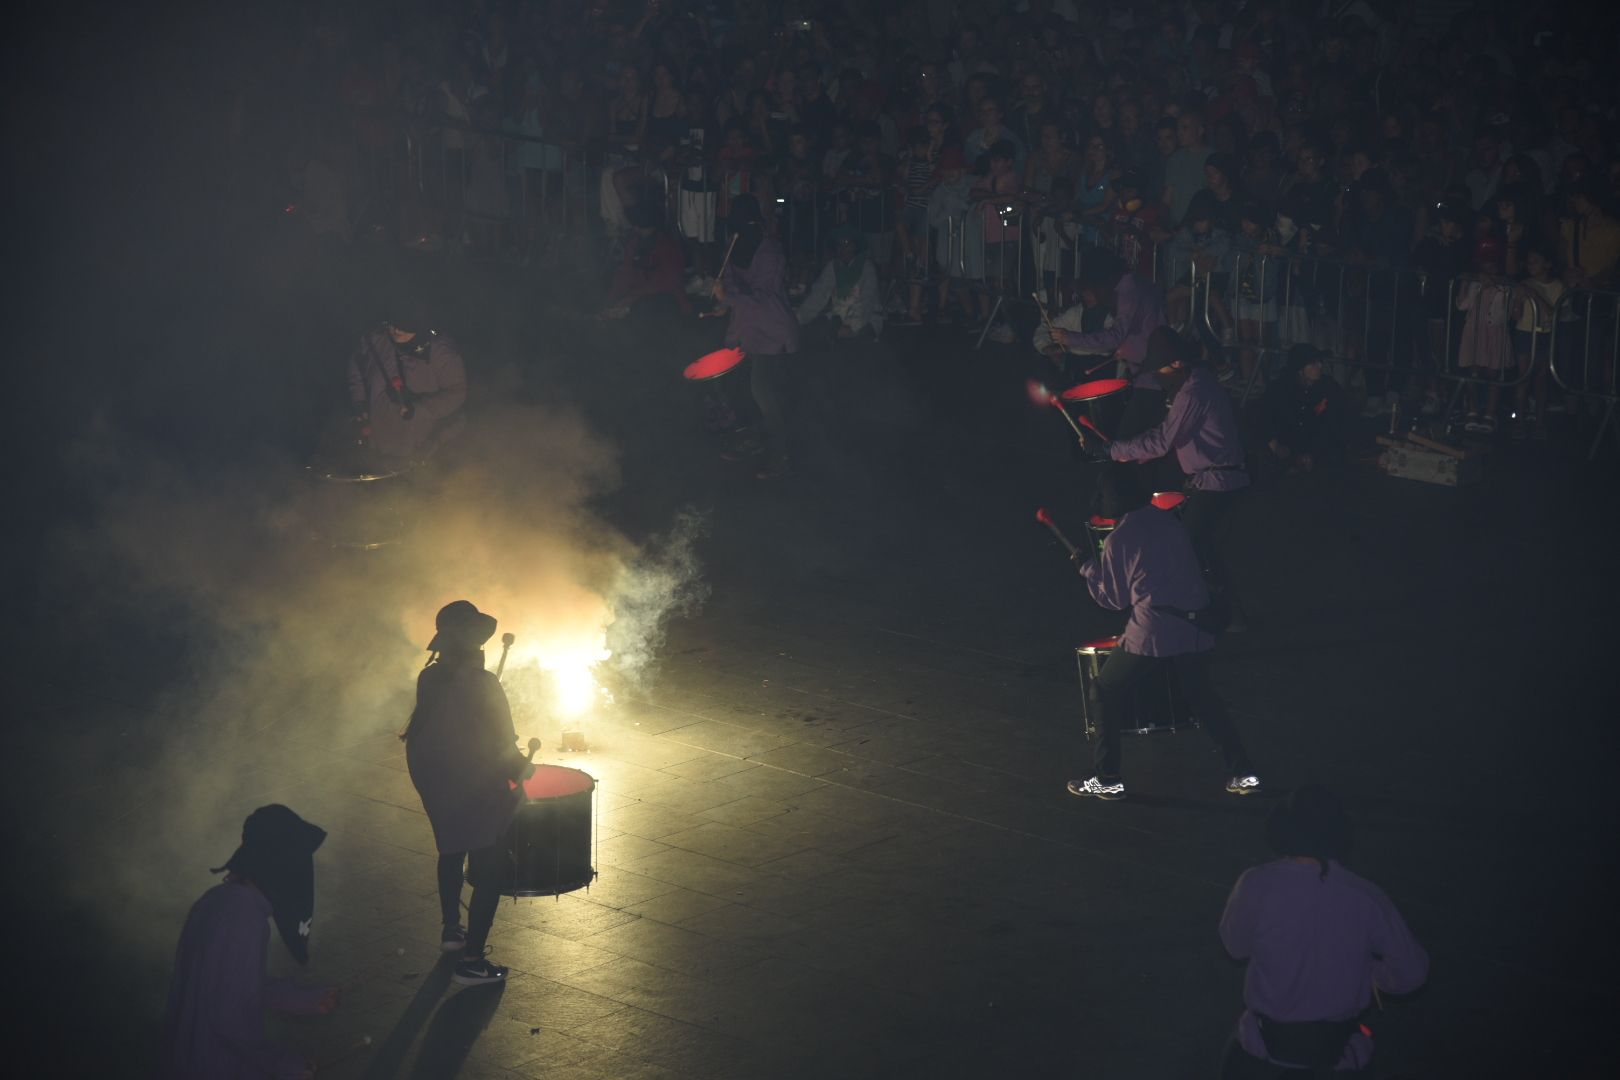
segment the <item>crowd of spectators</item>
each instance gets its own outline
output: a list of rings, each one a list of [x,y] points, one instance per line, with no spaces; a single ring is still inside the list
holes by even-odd
[[[1341,359],[1386,362],[1365,376],[1369,412],[1403,395],[1436,409],[1442,386],[1412,371],[1471,368],[1505,385],[1469,386],[1470,427],[1493,431],[1506,393],[1524,435],[1546,422],[1545,341],[1555,317],[1577,324],[1586,348],[1612,349],[1613,306],[1556,303],[1563,291],[1610,289],[1620,260],[1620,119],[1616,113],[1616,20],[1596,7],[1377,0],[979,0],[765,0],[409,0],[364,13],[329,8],[311,16],[294,73],[321,124],[306,138],[297,176],[336,190],[343,236],[369,228],[423,243],[464,244],[527,259],[568,219],[670,259],[666,230],[678,240],[682,274],[657,273],[697,292],[722,258],[729,201],[747,192],[772,209],[800,293],[825,267],[836,229],[858,231],[894,324],[949,318],[982,332],[998,295],[1066,306],[1075,260],[1096,244],[1151,272],[1170,295],[1173,321],[1199,322],[1240,378],[1292,341],[1314,338]],[[1589,381],[1612,383],[1613,356],[1597,355]],[[1373,327],[1327,341],[1321,326]],[[1318,258],[1340,266],[1324,280]]]

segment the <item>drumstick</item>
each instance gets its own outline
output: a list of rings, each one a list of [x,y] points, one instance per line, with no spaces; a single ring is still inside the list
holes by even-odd
[[[1047,527],[1068,551],[1071,557],[1078,555],[1078,550],[1063,533],[1056,524],[1046,507],[1037,508],[1036,520]]]
[[[1106,443],[1111,443],[1111,439],[1107,436],[1091,421],[1089,417],[1080,416],[1080,424],[1094,433]],[[1082,441],[1086,437],[1081,434]]]
[[[508,632],[502,635],[502,651],[495,674],[498,681],[501,677],[511,648],[515,641],[515,634]]]
[[[1039,310],[1044,324],[1049,333],[1053,332],[1055,328],[1050,318],[1046,308],[1040,296],[1039,292],[1032,292],[1032,297],[1035,301]]]
[[[1030,378],[1027,384],[1029,392],[1038,400],[1042,400],[1056,408],[1074,430],[1077,436],[1084,440],[1084,435],[1064,406],[1060,398],[1053,394],[1040,382]]]
[[[1102,361],[1084,371],[1082,375],[1091,375],[1104,367],[1116,362],[1116,358],[1111,354]]]
[[[725,272],[729,265],[729,261],[738,238],[740,234],[733,233],[723,258],[723,260],[715,279],[716,285],[718,287]]]

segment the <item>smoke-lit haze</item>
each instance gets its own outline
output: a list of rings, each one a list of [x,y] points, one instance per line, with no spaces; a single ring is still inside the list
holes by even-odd
[[[179,914],[205,883],[198,871],[227,857],[246,811],[337,763],[323,752],[401,730],[439,607],[466,598],[500,620],[485,657],[492,669],[500,656],[500,632],[517,635],[505,676],[517,731],[554,747],[562,730],[589,729],[591,715],[610,706],[611,696],[650,679],[668,618],[695,610],[706,596],[693,546],[705,529],[702,513],[688,509],[639,547],[592,512],[592,501],[618,484],[616,450],[572,412],[509,403],[482,409],[429,482],[331,485],[312,482],[298,462],[269,463],[203,476],[185,473],[101,426],[82,439],[79,455],[105,486],[93,527],[60,537],[54,573],[61,595],[85,597],[85,607],[63,611],[62,618],[87,625],[135,607],[173,629],[186,646],[183,680],[165,689],[149,714],[138,718],[144,751],[120,765],[129,775],[107,778],[129,796],[117,812],[140,826],[97,839],[73,863],[85,867],[80,896],[126,937],[149,939],[154,950],[171,948]],[[361,527],[389,533],[393,512],[397,506],[405,541],[375,551],[335,550],[318,537],[354,527],[355,513],[376,515]],[[381,797],[403,804],[410,790],[393,776]],[[340,842],[343,825],[316,809],[307,811]],[[266,752],[248,761],[249,746]]]

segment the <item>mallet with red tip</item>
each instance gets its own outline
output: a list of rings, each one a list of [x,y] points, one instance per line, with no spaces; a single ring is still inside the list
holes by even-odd
[[[1036,510],[1036,520],[1047,527],[1052,533],[1067,550],[1072,558],[1078,556],[1078,549],[1065,535],[1056,524],[1047,508],[1041,507]]]

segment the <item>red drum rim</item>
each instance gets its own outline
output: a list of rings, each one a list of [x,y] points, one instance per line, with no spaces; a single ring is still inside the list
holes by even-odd
[[[523,792],[530,801],[539,801],[561,798],[594,791],[595,779],[581,770],[564,766],[541,764],[534,766],[534,774],[522,782]]]
[[[699,381],[717,377],[730,371],[745,359],[746,355],[742,349],[733,347],[710,352],[687,366],[682,373],[687,380]]]
[[[1117,526],[1117,519],[1106,518],[1095,514],[1091,516],[1088,522],[1090,526],[1098,528],[1111,528]]]
[[[1111,651],[1117,648],[1119,644],[1119,636],[1113,636],[1084,643],[1079,647],[1079,651],[1087,651],[1094,652]]]
[[[1130,386],[1130,381],[1123,379],[1105,379],[1086,382],[1064,390],[1060,396],[1065,401],[1089,401],[1108,396],[1126,389]]]
[[[1173,510],[1185,503],[1186,497],[1185,493],[1174,491],[1156,492],[1152,495],[1151,502],[1154,507],[1163,510]]]

